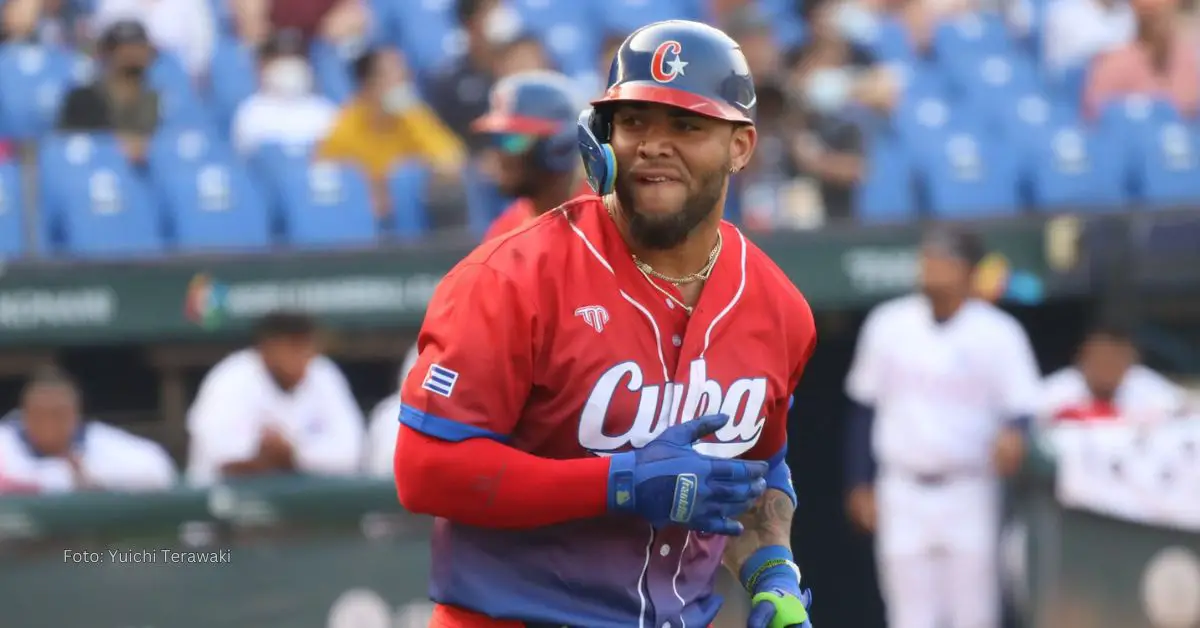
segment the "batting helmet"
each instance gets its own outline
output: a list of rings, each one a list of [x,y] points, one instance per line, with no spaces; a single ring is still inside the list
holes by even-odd
[[[600,194],[612,192],[616,177],[616,160],[609,144],[611,129],[611,111],[607,104],[632,101],[658,103],[678,107],[700,115],[737,123],[752,124],[756,100],[754,84],[748,65],[739,45],[722,31],[707,25],[690,21],[672,20],[650,24],[632,33],[619,48],[611,65],[607,89],[578,118],[578,141],[590,185]]]
[[[558,73],[540,70],[517,73],[501,79],[491,90],[489,110],[471,124],[474,131],[492,136],[500,148],[513,153],[531,151],[537,165],[551,172],[567,172],[578,166],[574,125],[580,104],[573,94],[576,87],[568,77]]]

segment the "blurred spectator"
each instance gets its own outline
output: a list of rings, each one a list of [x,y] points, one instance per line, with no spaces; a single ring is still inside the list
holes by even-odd
[[[71,46],[88,39],[85,29],[87,18],[87,12],[72,0],[9,0],[0,3],[0,42],[14,42],[18,41],[51,45]]]
[[[400,424],[399,419],[401,407],[400,389],[416,361],[418,354],[415,342],[408,352],[399,371],[398,386],[396,392],[379,402],[372,411],[369,422],[363,467],[363,472],[368,476],[383,479],[394,479],[393,457]]]
[[[56,369],[48,368],[35,374],[22,391],[20,408],[11,412],[0,421],[0,492],[62,492],[94,489],[127,491],[167,489],[177,482],[177,472],[171,459],[159,444],[112,426],[82,419],[79,392],[71,378]]]
[[[360,464],[365,422],[352,394],[348,382],[335,363],[318,352],[318,330],[314,321],[305,315],[282,312],[266,315],[256,328],[256,345],[233,353],[214,366],[205,377],[187,418],[190,441],[188,482],[204,486],[225,477],[295,472],[336,475],[356,473]]]
[[[259,90],[238,106],[233,121],[233,142],[239,153],[248,154],[267,143],[313,145],[327,135],[337,116],[337,109],[333,102],[314,91],[313,71],[306,56],[306,45],[296,31],[284,31],[271,36],[259,50]]]
[[[4,163],[12,157],[12,149],[8,143],[4,140],[0,140],[0,164]]]
[[[72,89],[65,98],[59,114],[58,129],[69,132],[116,132],[127,157],[134,163],[144,163],[148,139],[159,126],[160,96],[146,84],[146,73],[154,54],[144,27],[137,21],[126,20],[113,23],[101,37],[98,54],[103,71],[95,83]]]
[[[1200,108],[1200,63],[1197,58],[1196,44],[1175,22],[1178,5],[1176,0],[1133,0],[1132,4],[1137,20],[1136,40],[1097,59],[1090,70],[1084,97],[1085,111],[1091,116],[1097,116],[1105,104],[1126,95],[1137,94],[1167,98],[1184,116],[1194,116]]]
[[[359,86],[358,94],[340,113],[331,132],[318,149],[318,157],[346,161],[360,165],[372,181],[374,201],[377,215],[387,215],[390,207],[387,191],[387,175],[393,167],[406,160],[418,160],[431,167],[441,183],[448,184],[457,181],[465,159],[465,149],[460,141],[421,99],[404,60],[398,52],[390,49],[376,49],[366,53],[354,63],[354,74]]]
[[[499,79],[520,72],[551,69],[551,63],[541,40],[531,35],[524,35],[501,47],[498,52],[496,66],[495,78]]]
[[[209,0],[98,0],[92,26],[97,32],[101,32],[111,24],[124,20],[139,20],[148,31],[150,40],[158,50],[173,54],[179,59],[192,77],[197,78],[206,75],[213,55],[216,22]]]
[[[1052,421],[1077,421],[1143,417],[1155,419],[1173,416],[1184,409],[1187,401],[1186,391],[1158,373],[1138,363],[1139,357],[1130,332],[1121,325],[1105,324],[1092,329],[1080,348],[1074,365],[1052,373],[1042,382],[1041,417]]]
[[[727,15],[723,30],[740,45],[757,87],[767,83],[775,83],[780,73],[782,65],[782,53],[777,46],[770,21],[757,4],[747,4],[732,11]]]
[[[485,112],[488,106],[487,96],[495,80],[498,51],[519,35],[520,22],[509,9],[496,0],[457,0],[456,5],[456,18],[466,36],[466,53],[455,59],[431,77],[426,91],[430,103],[455,133],[466,141],[472,153],[483,147],[483,139],[474,137],[470,130],[471,123]]]
[[[365,47],[370,31],[372,16],[366,0],[235,0],[232,6],[239,35],[245,43],[256,46],[270,37],[272,33],[284,30],[298,30],[307,42],[318,37],[337,46],[346,58],[357,56]]]
[[[1124,0],[1058,0],[1048,5],[1044,20],[1042,49],[1044,63],[1052,75],[1060,75],[1066,71],[1085,67],[1096,56],[1124,46],[1133,39],[1136,25],[1134,15],[1129,3]]]

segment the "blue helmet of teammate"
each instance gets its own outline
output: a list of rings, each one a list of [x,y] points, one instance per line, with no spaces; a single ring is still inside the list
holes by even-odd
[[[620,46],[611,64],[606,91],[579,115],[577,128],[579,145],[590,185],[600,194],[612,192],[616,177],[616,161],[610,146],[611,118],[610,103],[635,101],[662,104],[686,109],[696,114],[740,124],[753,124],[756,97],[753,79],[745,58],[737,42],[720,30],[697,22],[673,20],[654,23],[636,30]]]
[[[491,136],[496,146],[506,152],[514,154],[529,151],[538,167],[551,172],[569,172],[578,166],[575,125],[579,110],[579,100],[574,95],[575,85],[567,76],[554,72],[538,70],[517,73],[503,78],[494,85],[490,93],[489,111],[472,123],[473,131]]]

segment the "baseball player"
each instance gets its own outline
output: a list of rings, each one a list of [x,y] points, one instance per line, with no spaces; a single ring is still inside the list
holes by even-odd
[[[866,530],[875,532],[879,575],[890,628],[994,628],[999,624],[997,557],[1000,475],[1016,471],[1023,456],[1026,433],[1036,407],[1039,374],[1027,336],[1014,318],[988,303],[970,298],[972,271],[985,254],[980,239],[968,233],[943,230],[930,233],[923,242],[921,261],[922,293],[898,298],[875,307],[865,322],[845,389],[854,406],[848,450],[849,510],[853,521]]]
[[[589,182],[601,195],[579,198],[478,247],[439,284],[420,333],[418,362],[405,382],[395,463],[398,498],[408,510],[436,515],[430,597],[437,603],[432,625],[442,627],[560,626],[670,628],[703,628],[715,617],[723,600],[712,590],[722,561],[740,576],[753,601],[749,626],[808,626],[808,600],[788,544],[795,496],[785,462],[786,418],[793,390],[816,343],[811,309],[786,276],[735,227],[721,219],[730,173],[744,167],[756,146],[753,81],[740,48],[727,35],[701,23],[669,20],[638,29],[619,47],[605,93],[579,115],[578,140]]]
[[[575,84],[565,75],[547,71],[529,71],[511,75],[498,82],[491,91],[489,110],[473,123],[473,130],[487,137],[496,157],[496,183],[503,195],[517,199],[492,223],[484,237],[486,241],[519,227],[527,221],[561,205],[574,196],[591,192],[580,175],[580,162],[577,144],[576,121],[580,108],[572,92]]]

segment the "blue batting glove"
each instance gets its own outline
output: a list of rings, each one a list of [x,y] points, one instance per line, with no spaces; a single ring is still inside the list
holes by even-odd
[[[747,628],[813,628],[807,611],[812,601],[811,591],[801,589],[799,570],[792,561],[790,549],[780,546],[769,546],[760,549],[745,563],[740,574],[743,584],[752,596],[751,602],[752,606],[747,622]]]
[[[641,516],[657,528],[675,523],[697,531],[734,536],[742,533],[742,525],[734,519],[749,509],[766,490],[765,476],[769,467],[764,462],[720,459],[700,454],[692,448],[695,443],[712,434],[729,421],[729,416],[719,414],[705,416],[673,426],[642,448],[613,455],[610,459],[608,502],[610,512]]]

